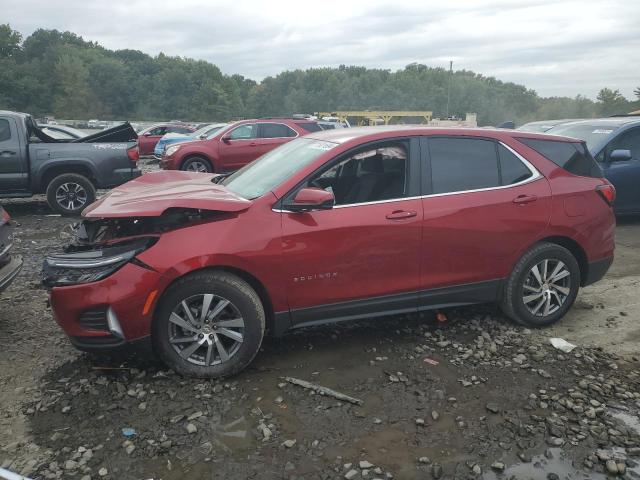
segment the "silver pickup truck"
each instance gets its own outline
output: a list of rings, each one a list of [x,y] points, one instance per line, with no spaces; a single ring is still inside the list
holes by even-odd
[[[96,189],[113,187],[139,176],[141,172],[136,166],[139,157],[136,131],[127,123],[82,138],[71,140],[60,140],[49,136],[41,130],[31,116],[27,114],[0,110],[0,198],[29,197],[36,194],[46,193],[48,203],[53,210],[64,215],[76,215],[95,200]]]

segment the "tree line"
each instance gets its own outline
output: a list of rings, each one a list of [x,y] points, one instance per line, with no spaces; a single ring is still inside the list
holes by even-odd
[[[640,108],[640,86],[635,91],[636,101],[629,101],[616,89],[602,88],[595,101],[581,95],[574,97],[542,97],[530,88],[465,70],[456,71],[451,75],[447,69],[430,67],[416,63],[397,71],[350,66],[286,71],[258,82],[238,74],[224,75],[217,66],[206,61],[160,54],[154,57],[136,50],[110,50],[70,32],[40,29],[26,38],[6,24],[0,26],[0,108],[28,112],[36,116],[81,119],[97,118],[104,119],[226,121],[235,119],[340,110],[431,110],[437,118],[447,113],[447,91],[450,83],[449,113],[464,118],[465,112],[477,112],[480,125],[496,125],[509,119],[518,123],[539,119],[595,117],[629,112]]]

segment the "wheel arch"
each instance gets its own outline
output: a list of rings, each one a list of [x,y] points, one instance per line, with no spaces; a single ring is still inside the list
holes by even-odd
[[[206,272],[227,272],[235,275],[248,283],[255,291],[258,295],[263,306],[265,314],[265,325],[267,330],[273,331],[275,324],[275,317],[273,305],[270,297],[263,283],[250,273],[245,270],[233,266],[223,265],[217,265],[215,266],[208,266],[192,270],[175,278],[168,284],[165,287],[160,294],[154,308],[152,321],[156,321],[157,312],[157,308],[164,294],[178,281],[191,275]]]
[[[576,259],[580,270],[580,274],[581,286],[584,286],[588,277],[589,264],[585,250],[580,245],[580,244],[570,237],[562,236],[550,236],[539,240],[539,242],[545,242],[559,245],[569,250]]]
[[[83,162],[72,162],[74,163],[55,164],[48,167],[41,172],[39,184],[36,190],[39,192],[45,192],[48,186],[53,179],[64,174],[77,174],[83,176],[97,188],[97,175],[91,164]]]

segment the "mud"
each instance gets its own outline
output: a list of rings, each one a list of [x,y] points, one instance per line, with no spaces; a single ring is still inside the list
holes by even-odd
[[[637,283],[640,279],[640,220],[624,220],[618,228],[618,257],[605,281],[583,290],[572,313],[551,329],[532,331],[510,324],[492,305],[446,310],[447,321],[439,324],[432,314],[399,316],[300,331],[278,339],[268,338],[251,367],[236,378],[215,382],[178,378],[144,350],[118,357],[91,356],[75,351],[55,323],[46,304],[47,295],[38,282],[44,254],[67,241],[69,220],[51,215],[42,199],[6,201],[6,208],[18,223],[16,251],[25,257],[25,267],[14,284],[0,298],[0,466],[36,478],[106,479],[365,478],[444,478],[527,479],[639,478],[640,370],[636,355],[640,333]],[[285,375],[306,380],[364,400],[360,407],[283,382]],[[553,349],[547,339],[558,335],[579,346],[568,355]],[[125,437],[123,428],[133,428],[136,434]],[[607,475],[607,467],[620,469]]]

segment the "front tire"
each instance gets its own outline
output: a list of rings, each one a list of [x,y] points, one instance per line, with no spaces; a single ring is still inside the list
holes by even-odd
[[[204,271],[181,278],[169,288],[159,303],[152,329],[152,343],[157,354],[167,365],[181,375],[205,378],[220,378],[237,374],[251,362],[259,350],[265,332],[265,312],[259,297],[249,284],[237,276],[226,272]]]
[[[209,173],[214,172],[211,163],[206,159],[202,157],[189,157],[182,165],[181,170],[188,171],[203,173]]]
[[[75,216],[80,214],[82,210],[95,201],[96,195],[96,191],[94,186],[89,179],[82,175],[69,173],[60,175],[54,178],[47,187],[46,193],[47,201],[52,210],[65,216]]]
[[[551,325],[563,317],[575,301],[580,286],[580,269],[577,261],[571,252],[560,245],[544,242],[536,245],[526,252],[516,265],[506,282],[501,303],[501,307],[504,313],[517,323],[530,327],[539,327]]]

